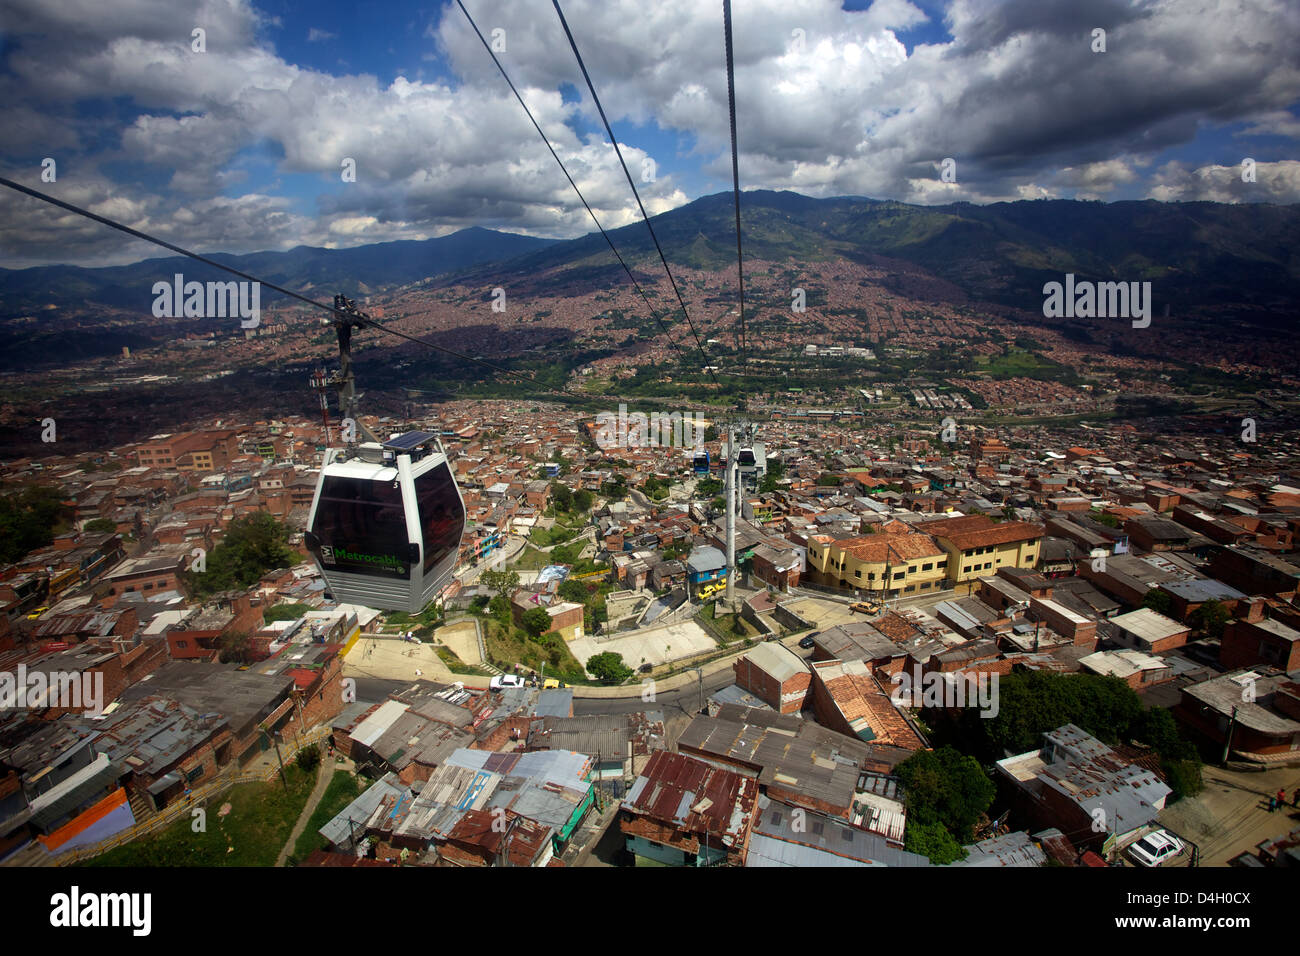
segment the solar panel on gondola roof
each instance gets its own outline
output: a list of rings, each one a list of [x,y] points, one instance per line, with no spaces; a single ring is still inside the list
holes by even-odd
[[[398,450],[411,450],[421,445],[437,438],[436,433],[416,430],[404,433],[383,442],[383,447]]]

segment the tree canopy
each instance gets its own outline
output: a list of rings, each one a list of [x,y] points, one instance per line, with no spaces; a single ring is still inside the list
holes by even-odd
[[[0,565],[17,561],[29,552],[49,545],[53,540],[55,530],[66,522],[69,512],[58,490],[40,486],[31,486],[0,498]]]
[[[619,683],[625,680],[633,674],[633,670],[624,664],[621,654],[613,652],[605,652],[591,656],[586,663],[586,670],[598,679],[606,683]]]
[[[254,584],[268,571],[296,563],[297,557],[287,544],[289,528],[265,511],[235,518],[228,527],[221,541],[204,559],[204,570],[186,571],[183,578],[190,593],[196,596],[204,596],[227,590],[248,588]]]
[[[535,639],[539,637],[551,627],[551,618],[549,614],[544,608],[536,607],[524,612],[521,618],[521,623],[528,634]]]
[[[995,786],[974,758],[961,753],[948,745],[933,751],[919,750],[894,769],[905,787],[909,834],[915,825],[942,827],[958,845],[974,842],[974,827],[991,804],[995,795]]]

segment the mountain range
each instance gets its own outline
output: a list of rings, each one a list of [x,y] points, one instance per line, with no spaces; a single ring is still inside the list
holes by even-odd
[[[1300,281],[1300,205],[1035,200],[979,205],[918,206],[859,197],[816,199],[791,192],[753,191],[742,193],[743,241],[746,258],[813,263],[838,258],[867,262],[882,258],[906,261],[957,287],[967,297],[1032,311],[1042,302],[1044,284],[1068,274],[1103,281],[1152,281],[1157,308],[1171,305],[1181,314],[1241,315],[1281,330],[1294,314]],[[327,300],[336,291],[362,296],[432,279],[432,284],[493,285],[507,280],[548,286],[627,281],[598,233],[560,242],[473,227],[438,239],[379,243],[347,249],[299,247],[289,251],[211,256],[253,275]],[[200,281],[224,277],[220,272],[178,256],[107,268],[56,266],[0,271],[0,323],[22,315],[71,316],[91,304],[136,310],[148,321],[152,283],[178,272]],[[735,269],[734,209],[730,193],[707,196],[653,218],[654,228],[671,264],[718,272]],[[645,275],[660,275],[653,244],[643,222],[609,231],[624,257]]]

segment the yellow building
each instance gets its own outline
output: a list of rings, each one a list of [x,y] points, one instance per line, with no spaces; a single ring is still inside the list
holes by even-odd
[[[948,556],[948,580],[953,587],[996,573],[1001,566],[1032,569],[1037,566],[1044,529],[1041,525],[1015,521],[995,522],[983,514],[926,522],[922,527],[938,541]]]
[[[812,582],[843,588],[859,590],[890,599],[942,589],[950,557],[930,535],[911,532],[899,533],[882,532],[873,534],[837,540],[825,535],[813,536],[808,543],[808,566]]]

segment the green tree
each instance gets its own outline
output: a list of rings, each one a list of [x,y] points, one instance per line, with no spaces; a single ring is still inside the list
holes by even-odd
[[[117,527],[117,523],[109,518],[96,518],[86,523],[83,529],[85,532],[93,534],[109,534],[116,533]]]
[[[1151,588],[1145,595],[1142,602],[1142,606],[1167,616],[1171,614],[1172,597],[1169,593],[1158,588]]]
[[[58,489],[41,486],[30,486],[0,498],[0,564],[13,563],[31,551],[48,545],[53,541],[54,533],[67,524],[71,512]]]
[[[315,772],[321,763],[321,756],[319,748],[314,745],[307,747],[300,751],[296,759],[296,762],[299,768],[309,773]]]
[[[914,823],[943,826],[959,844],[973,842],[975,825],[990,806],[995,795],[995,786],[974,758],[961,753],[949,745],[934,751],[918,751],[894,769],[905,787],[909,831]]]
[[[536,607],[528,610],[521,616],[521,623],[530,637],[537,639],[551,627],[551,617],[544,608]]]
[[[1228,611],[1218,600],[1208,600],[1189,615],[1188,622],[1203,635],[1207,637],[1217,639],[1221,637],[1226,623],[1231,618]]]
[[[567,513],[572,509],[574,501],[573,491],[566,485],[559,482],[552,482],[550,486],[551,500],[556,511],[562,513]]]
[[[248,588],[257,582],[267,571],[288,566],[296,561],[295,553],[287,546],[289,528],[265,511],[238,517],[229,525],[221,541],[206,557],[204,571],[188,571],[183,574],[183,581],[191,594],[200,597],[227,590]]]
[[[481,573],[479,581],[482,585],[493,590],[500,596],[508,600],[510,596],[519,586],[519,577],[517,572],[512,570],[502,570],[490,569]]]
[[[574,510],[580,513],[587,513],[591,508],[594,500],[591,492],[585,488],[579,490],[573,494],[573,504]]]
[[[824,472],[817,478],[817,485],[822,486],[837,486],[841,484],[841,479],[838,475],[828,472]]]
[[[924,823],[909,818],[906,826],[905,837],[905,850],[927,857],[934,864],[945,865],[964,858],[967,852],[945,827],[936,822]]]
[[[263,615],[265,623],[270,623],[278,621],[295,620],[300,618],[306,613],[314,609],[311,605],[294,603],[281,603],[265,610]]]
[[[768,458],[766,472],[759,486],[759,492],[764,493],[769,493],[776,490],[779,482],[785,475],[785,465],[778,459]]]
[[[231,631],[221,635],[218,644],[220,651],[218,660],[222,663],[234,663],[245,664],[252,663],[250,635],[246,632],[240,631]]]
[[[510,603],[508,599],[501,594],[497,594],[491,598],[488,606],[489,612],[499,623],[506,627],[510,626],[512,618]]]
[[[604,652],[590,657],[586,663],[586,670],[598,679],[607,684],[617,684],[632,676],[633,671],[623,663],[622,655],[614,652]]]
[[[578,580],[568,579],[561,583],[557,589],[557,594],[566,601],[585,604],[590,596],[589,587]]]

